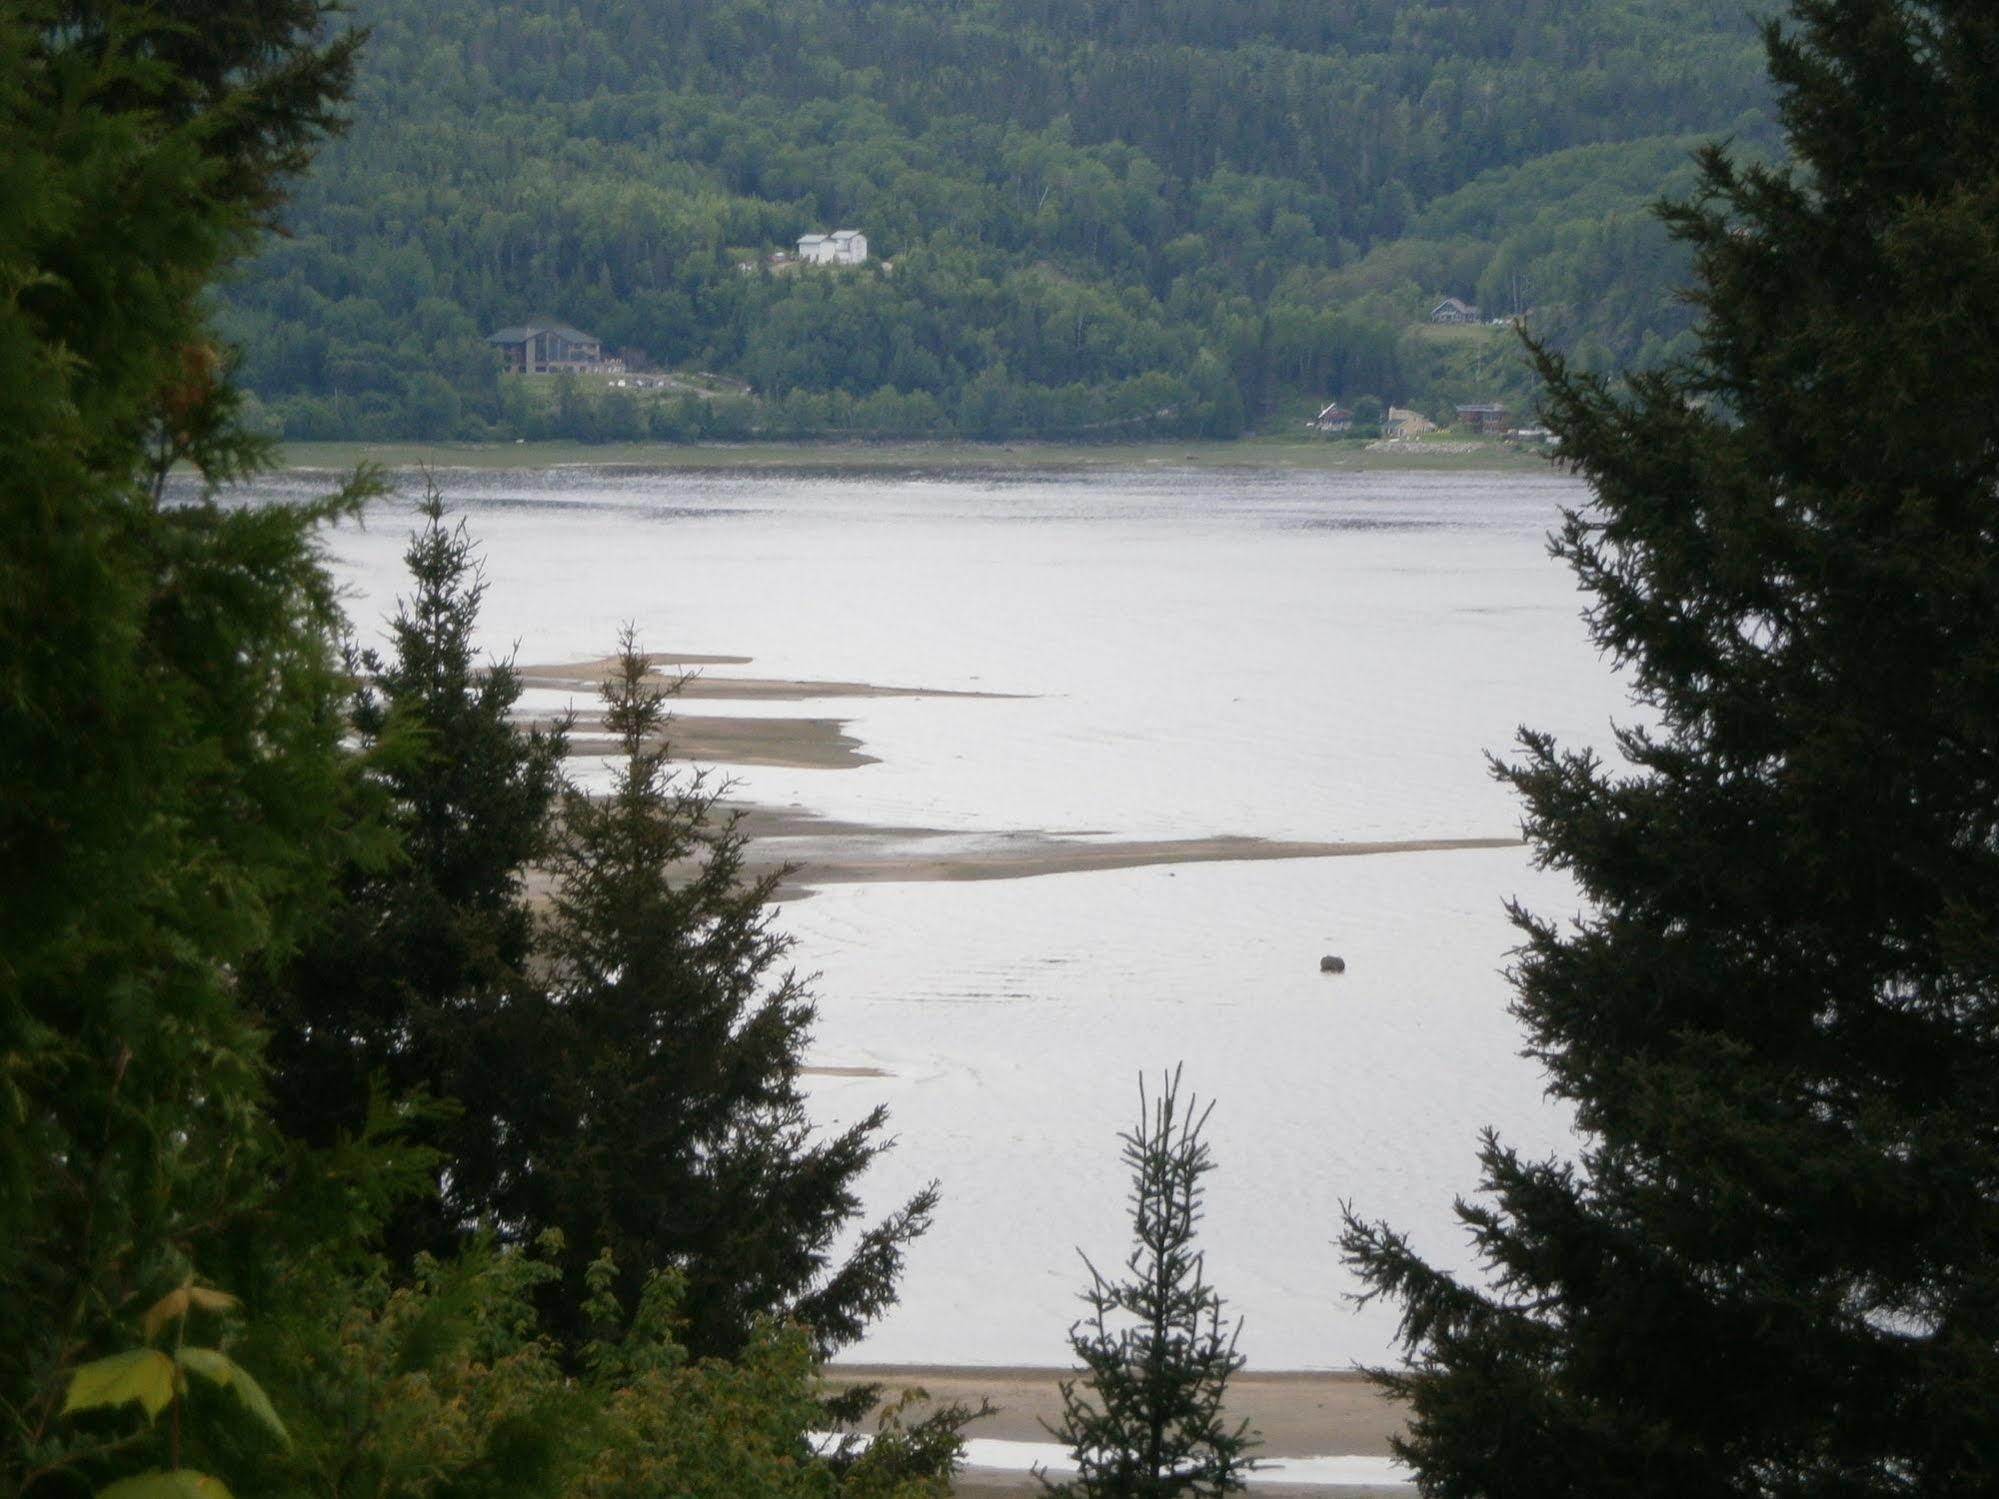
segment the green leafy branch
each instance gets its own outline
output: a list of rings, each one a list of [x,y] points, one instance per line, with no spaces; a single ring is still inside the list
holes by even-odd
[[[218,1289],[197,1285],[190,1279],[149,1307],[141,1321],[145,1346],[92,1361],[77,1368],[71,1378],[61,1414],[138,1404],[151,1428],[164,1410],[169,1414],[169,1467],[120,1479],[103,1490],[98,1499],[231,1499],[227,1488],[218,1478],[180,1466],[181,1411],[191,1374],[233,1392],[250,1415],[289,1447],[290,1436],[259,1382],[219,1348],[189,1345],[185,1340],[187,1320],[193,1310],[223,1314],[239,1306],[236,1298]],[[151,1345],[170,1324],[174,1335],[171,1353]]]

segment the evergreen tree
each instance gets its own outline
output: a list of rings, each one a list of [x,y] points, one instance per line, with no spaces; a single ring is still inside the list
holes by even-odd
[[[1631,674],[1652,726],[1622,732],[1623,772],[1531,733],[1505,777],[1523,794],[1540,862],[1573,873],[1590,906],[1570,930],[1522,912],[1516,1011],[1587,1142],[1575,1162],[1523,1160],[1491,1136],[1482,1150],[1484,1199],[1458,1208],[1492,1277],[1485,1288],[1439,1273],[1392,1230],[1349,1220],[1345,1244],[1373,1291],[1400,1300],[1411,1367],[1384,1380],[1412,1411],[1404,1453],[1431,1495],[1942,1495],[1999,1491],[1999,637],[1999,15],[1987,0],[1800,0],[1766,40],[1797,165],[1768,171],[1705,152],[1700,197],[1665,211],[1698,264],[1699,352],[1686,366],[1613,387],[1542,356],[1551,423],[1595,497],[1565,522],[1557,547],[1593,594],[1592,634]]]
[[[1256,1443],[1246,1420],[1231,1427],[1222,1413],[1227,1381],[1244,1363],[1236,1348],[1241,1323],[1223,1335],[1220,1295],[1205,1282],[1203,1256],[1193,1248],[1203,1193],[1201,1179],[1214,1165],[1201,1133],[1213,1108],[1179,1100],[1180,1071],[1176,1068],[1148,1112],[1142,1079],[1139,1126],[1120,1137],[1132,1176],[1133,1245],[1123,1281],[1108,1281],[1085,1256],[1092,1284],[1083,1294],[1091,1315],[1070,1328],[1071,1349],[1088,1372],[1085,1381],[1063,1381],[1064,1419],[1049,1431],[1070,1447],[1080,1469],[1076,1481],[1056,1485],[1040,1478],[1048,1492],[1090,1499],[1141,1499],[1145,1496],[1216,1495],[1240,1491],[1253,1464],[1247,1453]]]
[[[450,1184],[444,1200],[412,1205],[392,1236],[394,1251],[448,1251],[464,1223],[486,1210],[498,1124],[522,1081],[490,1066],[497,1015],[522,984],[533,935],[524,872],[545,850],[567,733],[520,728],[510,717],[521,687],[509,661],[477,667],[473,639],[485,585],[465,526],[447,524],[441,496],[431,483],[405,557],[412,586],[391,625],[392,655],[359,652],[351,720],[400,857],[354,861],[343,874],[343,901],[326,925],[263,990],[278,1118],[287,1132],[321,1147],[363,1128],[376,1090],[398,1101],[421,1095],[454,1103],[450,1117],[412,1122],[411,1134],[442,1151]]]
[[[934,1187],[864,1233],[844,1261],[827,1273],[831,1243],[857,1214],[856,1178],[884,1146],[882,1108],[830,1139],[814,1141],[797,1084],[814,1008],[798,977],[774,972],[790,941],[770,928],[770,901],[782,870],[750,879],[736,817],[718,812],[719,790],[700,772],[684,778],[668,770],[661,693],[647,681],[648,663],[627,631],[617,667],[604,687],[605,725],[622,754],[606,798],[566,791],[550,868],[557,884],[540,955],[548,987],[539,1001],[512,1010],[506,1046],[518,1098],[505,1123],[502,1164],[489,1199],[497,1222],[524,1237],[557,1227],[568,1244],[551,1323],[573,1347],[590,1328],[584,1308],[585,1269],[601,1251],[618,1264],[617,1301],[634,1306],[648,1275],[671,1267],[687,1280],[683,1341],[695,1355],[733,1355],[765,1314],[788,1315],[809,1325],[822,1352],[850,1343],[891,1300],[904,1245],[927,1227]]]
[[[215,503],[215,487],[254,468],[265,449],[236,425],[236,395],[206,330],[206,287],[250,242],[256,224],[346,88],[348,46],[320,35],[321,8],[218,2],[200,43],[213,83],[194,98],[174,61],[182,42],[152,7],[25,3],[0,8],[0,626],[0,1262],[0,1492],[79,1490],[157,1460],[141,1440],[60,1417],[67,1376],[86,1361],[130,1348],[139,1311],[199,1268],[212,1280],[269,1246],[276,1146],[262,1120],[257,1037],[236,999],[236,975],[295,938],[326,898],[329,871],[348,848],[350,783],[341,763],[336,602],[314,540],[316,524],[353,508],[366,484],[318,506],[237,508]],[[233,20],[268,18],[252,51],[231,44]],[[163,500],[169,469],[183,463],[188,487]]]

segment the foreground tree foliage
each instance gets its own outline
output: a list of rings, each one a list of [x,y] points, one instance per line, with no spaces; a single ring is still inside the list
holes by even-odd
[[[1767,40],[1797,167],[1748,170],[1707,152],[1700,196],[1665,213],[1698,258],[1701,352],[1688,367],[1614,389],[1544,358],[1551,421],[1595,499],[1566,522],[1558,547],[1594,596],[1592,633],[1630,671],[1653,728],[1622,733],[1623,773],[1532,734],[1506,776],[1523,794],[1540,860],[1573,873],[1591,905],[1574,930],[1523,913],[1516,1013],[1588,1138],[1576,1163],[1526,1161],[1491,1138],[1482,1152],[1485,1199],[1459,1208],[1494,1282],[1489,1292],[1436,1272],[1393,1231],[1349,1221],[1346,1244],[1374,1292],[1400,1299],[1412,1368],[1385,1381],[1412,1406],[1405,1454],[1437,1496],[1987,1494],[1999,1487],[1999,807],[1999,444],[1999,12],[1983,0],[1800,0]]]
[[[561,1274],[554,1236],[539,1245],[501,1250],[482,1242],[446,1262],[420,1256],[413,1275],[390,1274],[385,1262],[346,1286],[324,1288],[332,1299],[298,1298],[280,1316],[245,1328],[241,1354],[264,1369],[272,1398],[286,1413],[290,1442],[240,1441],[227,1452],[242,1493],[309,1494],[334,1499],[625,1499],[644,1494],[701,1495],[724,1499],[941,1499],[958,1450],[955,1426],[947,1426],[948,1446],[924,1445],[891,1420],[865,1456],[837,1468],[813,1458],[811,1434],[824,1424],[818,1359],[806,1329],[760,1320],[735,1359],[696,1359],[682,1342],[685,1283],[670,1271],[648,1278],[635,1305],[619,1306],[610,1290],[618,1269],[602,1255],[587,1268],[585,1290],[594,1324],[614,1331],[569,1350],[542,1329],[536,1304],[541,1291]]]
[[[317,524],[352,509],[365,485],[314,507],[235,509],[213,503],[214,487],[253,469],[263,450],[234,425],[236,397],[204,332],[203,289],[249,240],[347,84],[349,44],[322,35],[322,6],[222,3],[205,7],[199,38],[136,6],[27,3],[0,11],[0,582],[0,961],[0,1492],[80,1487],[167,1462],[161,1436],[60,1415],[72,1371],[139,1342],[139,1312],[188,1278],[190,1266],[239,1289],[283,1242],[338,1233],[353,1201],[315,1199],[301,1175],[288,1217],[274,1221],[280,1146],[259,1110],[258,1040],[234,998],[235,975],[302,931],[326,895],[332,868],[357,846],[351,782],[341,758],[336,604],[313,541]],[[168,468],[183,461],[196,478],[174,504],[164,500]]]
[[[744,839],[711,782],[668,770],[663,698],[629,632],[604,692],[604,725],[619,753],[607,797],[567,791],[550,867],[557,887],[541,952],[546,992],[514,1013],[506,1044],[519,1076],[537,1077],[508,1118],[507,1158],[489,1203],[497,1220],[524,1235],[558,1228],[570,1246],[555,1294],[554,1329],[574,1343],[592,1326],[583,1271],[601,1248],[620,1264],[617,1298],[633,1306],[649,1273],[673,1267],[686,1281],[684,1344],[697,1355],[730,1355],[744,1347],[759,1316],[791,1315],[811,1328],[822,1352],[850,1343],[891,1301],[904,1246],[926,1227],[936,1192],[927,1189],[867,1232],[828,1274],[831,1243],[858,1212],[855,1179],[884,1147],[882,1109],[827,1140],[814,1140],[797,1084],[814,1007],[797,977],[775,971],[790,942],[769,927],[778,871],[754,878],[744,872]]]
[[[1228,1380],[1245,1362],[1235,1349],[1241,1325],[1223,1332],[1221,1296],[1205,1280],[1203,1255],[1194,1248],[1205,1177],[1215,1164],[1201,1133],[1212,1110],[1181,1099],[1177,1067],[1148,1109],[1141,1081],[1139,1125],[1122,1136],[1124,1160],[1130,1169],[1133,1243],[1121,1281],[1108,1280],[1086,1259],[1092,1286],[1083,1294],[1091,1315],[1070,1329],[1071,1350],[1086,1372],[1085,1379],[1062,1382],[1063,1418],[1050,1434],[1069,1446],[1080,1468],[1076,1480],[1056,1485],[1041,1475],[1044,1490],[1071,1499],[1166,1499],[1179,1495],[1213,1496],[1241,1491],[1254,1464],[1248,1453],[1257,1441],[1246,1420],[1230,1423],[1222,1412]]]
[[[514,882],[555,751],[494,741],[510,693],[504,677],[471,685],[459,659],[475,597],[460,537],[434,522],[417,548],[424,618],[361,712],[362,752],[345,745],[353,676],[339,649],[343,623],[316,536],[376,488],[365,477],[313,506],[231,505],[218,490],[266,462],[203,321],[208,288],[271,217],[344,91],[353,48],[314,0],[27,4],[0,7],[0,861],[8,882],[0,908],[0,1495],[147,1497],[295,1492],[386,1499],[442,1494],[612,1495],[640,1483],[711,1495],[934,1496],[956,1450],[955,1434],[888,1444],[839,1471],[813,1456],[808,1435],[821,1416],[814,1333],[754,1319],[731,1362],[698,1362],[677,1339],[673,1277],[642,1278],[628,1314],[608,1299],[617,1274],[605,1259],[586,1267],[582,1319],[611,1333],[581,1346],[542,1336],[530,1301],[550,1272],[524,1247],[411,1262],[378,1246],[400,1200],[435,1183],[436,1154],[395,1136],[389,1108],[363,1103],[357,1077],[374,1059],[341,1054],[324,1122],[294,1098],[290,1140],[272,1124],[261,1033],[246,994],[369,894],[430,879],[432,933],[476,993],[519,968],[526,932]],[[497,778],[522,818],[458,846],[429,835],[479,800],[451,776]],[[792,1091],[769,1088],[771,1133],[740,1138],[788,1142],[802,1126]],[[827,1303],[857,1317],[884,1303],[887,1276]],[[885,1227],[853,1263],[879,1265],[900,1240]],[[325,1013],[296,1018],[292,1041],[318,1040]],[[358,1023],[343,1036],[353,1050],[382,1041]]]

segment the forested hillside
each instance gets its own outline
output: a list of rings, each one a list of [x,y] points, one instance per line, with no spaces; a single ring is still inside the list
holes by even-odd
[[[1446,294],[1527,319],[1589,362],[1656,358],[1687,323],[1671,292],[1681,270],[1644,205],[1682,174],[1693,141],[1721,133],[1753,146],[1766,136],[1759,43],[1739,0],[506,0],[356,0],[370,26],[350,137],[326,153],[277,241],[227,294],[224,325],[245,349],[244,377],[289,436],[674,436],[817,432],[1233,433],[1316,400],[1363,398],[1429,406],[1527,394],[1510,330],[1428,327],[1423,317]],[[503,379],[485,334],[534,314],[581,326],[636,367],[731,377],[636,393],[569,378]],[[770,263],[802,233],[863,229],[871,261],[842,270]]]

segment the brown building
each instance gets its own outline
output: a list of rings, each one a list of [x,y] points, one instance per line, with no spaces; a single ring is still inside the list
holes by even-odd
[[[576,371],[598,370],[604,367],[600,341],[595,337],[562,323],[551,320],[535,320],[521,325],[504,328],[488,336],[487,342],[500,349],[507,373],[548,373],[565,370]]]
[[[1456,405],[1455,410],[1457,427],[1475,434],[1484,435],[1500,433],[1506,430],[1509,414],[1508,409],[1502,405],[1486,403]]]

